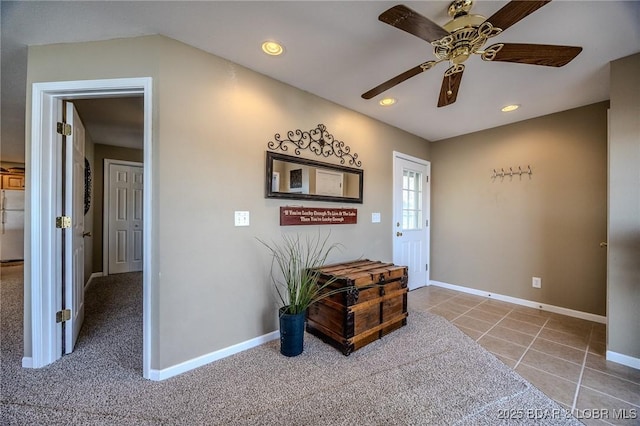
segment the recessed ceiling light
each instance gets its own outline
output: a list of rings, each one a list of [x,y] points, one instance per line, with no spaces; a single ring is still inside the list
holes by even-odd
[[[512,105],[507,105],[502,108],[501,111],[504,112],[509,112],[517,110],[519,107],[519,105],[515,104],[510,104]]]
[[[262,43],[262,50],[267,54],[272,56],[276,56],[281,55],[284,51],[284,49],[282,45],[277,42],[273,41],[266,41]]]
[[[393,105],[397,102],[395,98],[384,98],[379,101],[379,105],[384,106],[389,106]]]

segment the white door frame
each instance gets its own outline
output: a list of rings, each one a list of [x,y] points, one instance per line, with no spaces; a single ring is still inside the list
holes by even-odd
[[[144,163],[130,161],[110,159],[104,158],[104,167],[103,174],[104,178],[103,183],[103,270],[103,276],[107,276],[109,273],[109,222],[107,219],[111,213],[109,208],[110,204],[110,166],[114,164],[138,167],[144,167]],[[143,232],[147,230],[144,227],[144,219],[143,222]]]
[[[59,118],[54,116],[56,101],[63,100],[126,96],[142,94],[144,98],[144,185],[143,206],[144,210],[143,273],[143,376],[150,379],[151,365],[151,295],[152,211],[151,199],[152,189],[152,77],[52,82],[34,83],[32,87],[31,130],[30,150],[27,150],[28,176],[27,191],[30,203],[26,206],[30,221],[30,249],[25,264],[30,272],[30,282],[25,281],[26,290],[31,296],[31,318],[25,318],[25,322],[30,324],[30,330],[25,330],[25,341],[29,331],[31,335],[31,357],[23,357],[23,367],[41,368],[61,358],[62,326],[55,321],[55,314],[62,307],[56,277],[60,269],[61,247],[59,243],[59,233],[54,225],[57,210],[56,201],[58,194],[56,136],[55,127]]]
[[[430,258],[431,249],[430,244],[430,228],[431,224],[430,219],[430,183],[431,165],[430,161],[426,160],[396,151],[393,151],[393,155],[392,159],[393,163],[392,171],[393,175],[392,184],[393,188],[392,189],[392,216],[393,216],[391,233],[393,257],[395,259],[397,254],[398,246],[396,238],[396,227],[394,223],[396,220],[395,216],[396,208],[395,203],[396,199],[395,195],[395,179],[397,171],[396,159],[403,159],[426,167],[428,171],[427,178],[429,183],[425,189],[423,198],[423,202],[426,212],[422,220],[429,224],[424,227],[427,233],[427,262],[429,266],[431,263]],[[430,285],[430,266],[426,273],[426,281],[424,286]]]

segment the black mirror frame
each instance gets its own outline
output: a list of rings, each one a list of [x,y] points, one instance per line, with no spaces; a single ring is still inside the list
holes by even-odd
[[[323,201],[346,203],[363,203],[363,180],[364,182],[363,170],[349,167],[316,161],[304,158],[290,156],[266,150],[265,198]],[[359,181],[358,198],[342,197],[308,194],[277,192],[272,191],[273,160],[284,161],[304,165],[323,168],[326,169],[355,174],[359,176]]]

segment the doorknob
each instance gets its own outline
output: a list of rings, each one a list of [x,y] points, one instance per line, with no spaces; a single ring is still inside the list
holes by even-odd
[[[84,232],[83,235],[83,237],[91,237],[92,235],[92,233],[90,232]]]
[[[403,235],[402,232],[398,232],[396,233],[397,237],[401,237]]]
[[[604,248],[608,246],[608,243],[606,242],[602,242],[599,244],[600,248]]]

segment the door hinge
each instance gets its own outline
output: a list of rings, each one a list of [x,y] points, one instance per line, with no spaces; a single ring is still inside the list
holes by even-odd
[[[56,228],[64,229],[66,228],[70,228],[71,226],[71,217],[65,216],[59,216],[61,217],[56,217]]]
[[[429,183],[429,177],[427,174],[426,178],[426,182]]]
[[[429,221],[427,218],[426,223],[426,227],[430,226],[429,225]]]
[[[428,271],[428,264],[425,264],[425,271]]]
[[[71,319],[71,310],[69,309],[63,309],[65,310],[58,311],[56,314],[56,323],[59,323],[67,321]]]
[[[69,124],[61,122],[57,122],[56,130],[58,134],[60,134],[64,136],[71,136],[72,132],[72,126]]]

